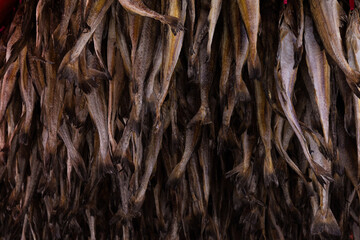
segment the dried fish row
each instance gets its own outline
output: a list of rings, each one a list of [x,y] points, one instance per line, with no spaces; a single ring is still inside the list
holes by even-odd
[[[355,0],[355,9],[350,9],[347,0],[294,0],[284,1],[158,0],[57,0],[21,0],[14,15],[0,36],[0,239],[303,239],[360,239],[360,91],[359,20],[360,2]]]

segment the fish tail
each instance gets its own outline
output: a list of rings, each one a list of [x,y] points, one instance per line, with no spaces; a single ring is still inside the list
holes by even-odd
[[[354,82],[358,88],[360,85],[360,72],[354,69],[353,69],[351,73],[352,73],[350,77]]]
[[[207,107],[201,106],[197,113],[195,115],[190,121],[187,126],[188,128],[193,127],[196,123],[200,123],[203,125],[207,125],[212,123],[210,114],[210,110],[209,107]]]
[[[259,57],[256,55],[254,57],[251,57],[250,55],[248,62],[248,67],[249,79],[254,80],[252,79],[256,79],[260,80],[261,76],[261,63]],[[256,54],[256,51],[255,53]]]
[[[331,172],[326,170],[321,166],[312,160],[310,163],[310,167],[311,167],[315,174],[317,179],[323,187],[326,182],[327,181],[333,181],[334,179],[332,177]]]
[[[359,98],[360,98],[360,91],[356,83],[353,82],[349,80],[348,79],[347,77],[348,84],[351,89],[355,95]]]
[[[252,177],[253,169],[251,163],[249,166],[245,166],[244,162],[242,162],[231,170],[226,173],[226,178],[230,178],[234,177],[236,181],[236,183],[240,185],[241,186],[250,186],[251,181]]]
[[[299,223],[301,223],[302,219],[302,217],[300,211],[291,203],[292,204],[288,205],[289,209],[289,212],[292,217],[291,218],[295,220]]]
[[[21,127],[19,137],[19,143],[22,145],[28,145],[30,133],[30,124],[26,123],[26,121],[22,121],[23,119],[22,120]]]
[[[224,125],[222,125],[219,131],[217,141],[218,142],[217,147],[217,152],[220,153],[221,153],[224,148],[224,144],[227,139],[229,127]]]
[[[141,122],[138,118],[137,120],[133,120],[131,123],[131,127],[132,131],[136,133],[137,136],[139,136],[141,131]]]
[[[335,236],[341,236],[341,231],[339,226],[330,208],[323,210],[322,209],[318,209],[311,225],[311,234],[314,235],[318,234],[325,233]]]
[[[29,134],[26,130],[22,130],[19,136],[19,143],[23,145],[28,145],[29,135]]]
[[[235,87],[236,94],[236,98],[237,98],[242,102],[247,102],[251,100],[251,97],[247,87],[245,83],[241,78],[239,82],[239,83],[236,84],[236,89]]]
[[[170,26],[173,33],[175,35],[179,32],[184,30],[184,27],[182,23],[181,23],[179,18],[167,15],[165,15],[163,21],[166,24]]]
[[[110,154],[106,154],[108,155],[103,159],[102,160],[101,162],[100,160],[100,170],[101,174],[99,175],[111,174],[115,174],[115,169],[111,160],[111,158]]]
[[[178,163],[172,171],[166,183],[166,189],[170,189],[171,187],[175,186],[180,182],[181,178],[182,177],[185,170],[180,161],[180,163]]]
[[[244,211],[240,218],[239,222],[242,223],[249,223],[253,225],[255,225],[257,223],[261,216],[261,214],[258,208],[256,207],[254,208],[252,208],[249,210]]]
[[[71,162],[71,166],[74,167],[75,172],[76,172],[81,180],[83,180],[85,179],[87,174],[85,164],[80,154],[75,150],[70,150],[69,153]]]
[[[275,170],[273,165],[272,160],[271,158],[266,157],[264,161],[264,167],[263,171],[264,175],[264,180],[265,186],[269,186],[271,183],[272,181],[277,187],[278,185],[278,181]]]

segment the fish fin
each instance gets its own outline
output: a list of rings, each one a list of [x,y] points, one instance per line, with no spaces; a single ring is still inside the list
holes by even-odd
[[[265,186],[271,186],[269,185],[273,182],[277,187],[278,185],[278,180],[276,174],[275,169],[272,162],[272,160],[271,158],[267,160],[265,158],[264,161],[264,166],[263,170],[264,178],[264,182]]]
[[[256,79],[260,80],[261,76],[261,64],[260,60],[258,56],[256,56],[254,63],[251,63],[251,61],[248,61],[248,68],[249,78],[250,80],[255,79]]]
[[[321,166],[319,164],[312,160],[312,163],[311,161],[310,165],[315,174],[317,179],[323,187],[326,182],[326,180],[332,182],[335,180],[332,177],[331,172],[330,172],[326,170]]]
[[[339,24],[340,22],[339,26],[342,27],[343,24],[347,22],[348,18],[347,20],[347,15],[343,8],[341,6],[338,1],[336,1],[336,5],[339,17],[339,22],[340,20]]]
[[[226,178],[234,178],[237,184],[244,187],[249,187],[252,179],[253,168],[251,164],[247,167],[245,169],[244,162],[242,162],[231,170],[226,173]]]
[[[335,236],[341,236],[341,231],[339,226],[330,208],[329,208],[325,210],[325,211],[321,209],[318,209],[311,225],[311,234],[314,235],[318,234],[325,233]]]
[[[164,18],[164,23],[168,24],[170,26],[173,33],[175,35],[179,32],[184,30],[184,27],[182,23],[181,23],[179,18],[167,15],[165,15]]]
[[[359,88],[360,82],[360,72],[358,72],[354,70],[352,70],[356,73],[353,73],[357,76],[350,76],[346,78],[346,80],[349,86],[355,95],[359,98],[360,98],[360,92]]]

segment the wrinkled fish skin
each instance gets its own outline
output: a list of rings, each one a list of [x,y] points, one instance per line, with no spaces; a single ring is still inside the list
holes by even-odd
[[[349,25],[346,34],[346,40],[348,59],[350,67],[359,71],[360,69],[360,51],[359,47],[360,41],[359,17],[359,13],[356,8],[350,15]],[[354,116],[356,131],[357,153],[358,171],[357,175],[359,181],[360,177],[360,99],[354,95],[353,98],[354,108],[354,112],[355,116]]]
[[[285,5],[283,1],[217,0],[27,0],[20,2],[0,31],[0,239],[239,239],[346,239],[359,240],[360,177],[360,104],[358,87],[360,23],[358,8],[350,11],[348,21],[343,22],[346,28],[339,29],[344,14],[339,6],[348,11],[348,0],[289,0]],[[3,3],[11,0],[0,0],[0,15]],[[346,55],[341,47],[346,42]]]
[[[260,0],[237,0],[241,14],[247,33],[249,40],[249,57],[248,62],[250,71],[249,72],[250,78],[260,78],[261,73],[261,69],[260,62],[258,58],[257,47],[257,41],[259,32],[260,20]]]
[[[341,18],[344,13],[342,8],[339,4],[337,0],[309,0],[310,8],[317,30],[327,52],[331,57],[337,64],[341,69],[347,77],[348,83],[354,92],[360,97],[360,94],[356,87],[356,86],[360,85],[360,72],[356,70],[351,68],[345,58],[342,46],[341,38],[340,33],[340,22]]]
[[[296,37],[288,24],[291,23],[291,19],[287,19],[288,16],[285,11],[284,19],[280,22],[280,41],[279,43],[277,65],[275,69],[275,74],[277,91],[279,100],[283,109],[285,115],[293,129],[300,142],[300,144],[309,163],[311,168],[314,170],[315,174],[322,179],[326,179],[330,178],[330,173],[317,164],[311,157],[309,149],[308,144],[305,138],[296,115],[294,107],[292,103],[293,92],[297,76],[297,66],[295,69],[293,68],[295,60],[294,55],[295,51],[294,46],[295,41],[296,43]]]
[[[178,17],[174,17],[171,15],[162,15],[148,8],[143,2],[143,0],[119,0],[119,3],[127,10],[133,13],[143,16],[152,18],[161,21],[161,22],[170,26],[174,34],[176,34],[180,31],[183,31],[183,25],[180,21]]]
[[[306,14],[305,19],[305,32],[304,37],[305,41],[306,61],[308,67],[308,71],[313,85],[315,94],[315,98],[320,115],[320,119],[325,140],[328,147],[332,145],[330,137],[330,125],[329,121],[330,113],[330,67],[327,61],[325,51],[320,49],[320,46],[318,45],[313,32],[316,31],[313,24],[310,16]]]

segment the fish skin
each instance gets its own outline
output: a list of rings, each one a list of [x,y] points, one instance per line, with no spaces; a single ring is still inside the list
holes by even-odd
[[[102,54],[102,43],[103,35],[105,35],[105,27],[107,27],[106,22],[107,24],[107,17],[105,16],[97,27],[93,35],[93,40],[95,52],[101,67],[105,74],[108,79],[111,80],[111,76],[106,65],[105,64]]]
[[[311,226],[311,235],[317,235],[325,232],[331,235],[341,236],[341,231],[339,226],[330,208],[329,200],[329,196],[330,182],[326,179],[324,185],[322,185],[313,179],[318,185],[318,188],[320,200],[320,205],[315,214]],[[313,149],[317,149],[316,143],[309,136],[309,141],[312,148]],[[316,154],[321,155],[320,151],[314,150],[313,156]],[[322,160],[326,161],[324,157],[322,155]]]
[[[199,72],[198,76],[200,88],[200,95],[201,103],[200,107],[197,112],[192,118],[187,125],[187,129],[193,126],[199,121],[202,125],[207,125],[212,123],[211,119],[211,115],[209,103],[209,99],[210,89],[213,79],[211,71],[214,61],[207,62],[206,47],[204,43],[200,50],[198,66]]]
[[[161,107],[167,95],[170,84],[171,78],[173,74],[179,58],[183,43],[184,37],[184,33],[183,31],[176,35],[169,31],[166,33],[165,42],[168,43],[164,45],[163,51],[163,58],[162,73],[163,79],[161,85],[161,91],[158,97],[158,103],[156,107],[156,122],[160,124],[161,123],[160,119],[161,115]],[[186,18],[187,2],[182,0],[182,4],[178,1],[171,1],[168,12],[170,14],[176,16],[180,18],[181,23],[184,23]]]
[[[31,151],[30,161],[31,175],[27,177],[27,181],[25,193],[21,210],[20,216],[26,213],[31,202],[34,194],[35,192],[40,179],[41,175],[40,175],[43,168],[41,162],[37,159],[36,155],[37,151],[35,146]]]
[[[261,75],[261,66],[257,51],[257,42],[259,31],[259,27],[261,19],[260,16],[260,0],[237,0],[238,5],[240,10],[241,16],[243,20],[249,40],[249,57],[248,61],[249,69],[249,77],[252,79],[256,78],[259,79]]]
[[[6,51],[6,56],[5,60],[6,60],[5,64],[1,67],[0,72],[1,79],[7,71],[10,66],[17,58],[20,52],[25,45],[27,40],[30,38],[31,31],[32,29],[33,21],[31,20],[33,16],[33,12],[35,8],[36,1],[30,1],[23,4],[18,8],[14,17],[15,21],[13,21],[10,27],[9,32],[13,35],[12,29],[16,28],[15,32],[19,30],[20,34],[16,34],[17,36],[12,40],[8,39],[8,45]]]
[[[44,122],[44,126],[48,132],[48,136],[47,140],[45,144],[44,155],[44,170],[47,171],[50,163],[51,158],[55,156],[57,148],[57,132],[60,125],[60,121],[62,117],[63,107],[64,106],[63,102],[65,94],[65,88],[64,79],[57,79],[56,74],[56,65],[49,63],[45,63],[45,69],[46,85],[44,89],[41,101],[41,105],[44,110],[43,115]],[[45,58],[53,62],[55,58],[55,50],[50,40],[49,48],[44,53]]]
[[[49,15],[47,11],[46,10],[46,6],[48,2],[47,0],[39,0],[39,1],[36,8],[36,47],[40,52],[41,50],[42,44],[46,49],[48,44],[49,28],[49,24],[47,24],[49,19]]]
[[[311,157],[308,145],[301,128],[298,120],[296,114],[292,101],[294,86],[296,81],[297,69],[299,68],[293,68],[295,60],[294,55],[294,43],[296,43],[296,37],[287,22],[292,21],[285,18],[288,15],[284,15],[284,19],[280,23],[280,38],[277,57],[277,64],[275,68],[275,75],[278,98],[281,104],[284,113],[295,133],[299,141],[307,160],[317,176],[320,178],[319,181],[324,184],[323,180],[327,179],[331,180],[331,174],[315,162]]]
[[[59,135],[63,141],[66,147],[67,151],[68,158],[70,161],[71,165],[75,170],[78,175],[82,180],[86,178],[86,169],[84,161],[82,157],[77,150],[74,145],[72,141],[70,132],[66,122],[63,122],[61,126],[59,127],[58,132]]]
[[[131,58],[130,54],[129,53],[128,45],[126,41],[126,39],[121,29],[121,25],[120,21],[117,16],[116,19],[116,31],[117,39],[116,37],[117,47],[119,48],[122,58],[125,69],[127,76],[131,76],[132,69]]]
[[[11,97],[18,77],[19,65],[19,60],[17,59],[16,61],[11,64],[4,76],[2,81],[0,101],[0,122],[2,122],[4,118],[5,113]]]
[[[108,112],[108,123],[109,139],[112,153],[115,149],[117,144],[115,140],[115,135],[116,125],[115,120],[118,113],[118,107],[121,95],[124,88],[125,82],[125,72],[120,52],[116,46],[116,26],[115,13],[115,9],[112,5],[112,14],[110,17],[108,33],[107,52],[107,61],[109,74],[111,75],[112,81],[109,82]]]
[[[27,54],[27,47],[25,46],[21,52],[19,57],[20,65],[20,74],[19,85],[21,96],[23,100],[25,107],[25,119],[23,123],[20,131],[20,135],[19,139],[20,143],[27,145],[28,143],[33,115],[35,103],[37,99],[34,87],[33,88],[32,80],[29,75],[28,69]]]
[[[156,100],[152,100],[152,97],[159,93],[155,93],[156,91],[156,86],[155,80],[161,69],[163,61],[163,52],[164,54],[162,37],[160,34],[158,41],[157,40],[152,66],[153,64],[152,69],[149,75],[148,80],[148,81],[145,92],[146,96],[146,100],[149,102],[154,101]]]
[[[220,50],[221,48],[221,74],[219,83],[219,87],[220,103],[222,107],[224,104],[225,99],[224,99],[228,91],[228,82],[230,71],[232,59],[232,47],[230,37],[229,25],[230,25],[228,17],[228,15],[224,14],[223,15],[223,32],[222,36]]]
[[[211,0],[211,4],[210,11],[208,16],[209,28],[209,34],[207,46],[207,53],[209,57],[211,54],[211,48],[214,34],[217,21],[221,11],[222,5],[222,0]]]
[[[113,165],[111,159],[107,157],[109,153],[109,139],[107,127],[107,110],[105,100],[104,90],[102,84],[100,86],[92,91],[88,94],[86,94],[87,104],[88,109],[91,117],[94,122],[99,136],[99,143],[100,145],[98,158],[99,156],[100,172],[101,170],[103,175],[103,173],[113,173],[115,170]],[[96,67],[92,65],[95,58],[88,50],[86,54],[85,52],[82,54],[86,55],[86,64],[89,64],[89,67]]]
[[[272,141],[273,135],[271,127],[271,118],[272,112],[271,107],[266,100],[263,88],[260,81],[256,80],[254,83],[255,87],[255,96],[257,111],[256,109],[257,122],[260,135],[263,144],[265,149],[265,155],[263,169],[265,186],[269,186],[272,181],[276,185],[278,185],[278,180],[275,171],[272,154]]]
[[[355,87],[360,85],[360,72],[351,68],[345,58],[342,46],[341,38],[340,33],[340,21],[341,15],[343,11],[337,0],[309,0],[310,8],[314,22],[318,31],[320,37],[327,52],[336,63],[341,69],[347,77],[347,82],[356,95],[360,97],[360,91]]]
[[[284,136],[284,138],[282,137],[283,133],[283,129],[285,124],[285,119],[284,119],[278,115],[277,115],[275,119],[275,132],[274,136],[275,140],[275,145],[279,153],[282,157],[287,163],[298,175],[301,179],[303,183],[306,187],[308,192],[308,195],[313,195],[313,193],[310,189],[309,184],[303,173],[296,164],[290,157],[286,151],[288,147],[291,138],[289,138],[287,142]],[[287,136],[291,137],[293,134],[293,130],[291,134],[291,135],[285,133],[284,135]]]
[[[175,35],[179,32],[184,30],[183,24],[179,18],[175,16],[172,16],[171,13],[168,15],[163,15],[147,7],[142,0],[118,0],[119,2],[126,10],[139,15],[142,16],[152,18],[170,26],[174,35]]]
[[[203,185],[202,188],[205,204],[205,208],[207,208],[211,191],[211,183],[212,161],[211,162],[212,157],[211,154],[210,139],[208,139],[209,135],[206,129],[204,128],[203,127],[202,133],[202,137],[201,144],[199,148],[199,163],[202,170],[202,181]]]
[[[200,128],[200,123],[196,123],[193,127],[187,129],[186,132],[184,151],[182,156],[180,162],[176,164],[175,168],[172,171],[168,178],[166,185],[167,189],[173,186],[178,184],[185,172],[187,164],[189,161],[197,143],[199,138],[200,132],[201,126]]]
[[[235,70],[235,94],[236,92],[235,98],[241,101],[248,101],[251,99],[250,94],[246,85],[242,77],[242,70],[246,60],[248,59],[250,51],[250,47],[248,37],[246,36],[246,32],[244,23],[239,24],[238,20],[240,17],[239,11],[233,10],[230,15],[232,17],[230,18],[233,32],[233,44],[235,52],[235,61],[236,65]],[[232,9],[236,9],[236,4],[233,0],[231,7]]]
[[[192,40],[192,45],[190,46],[190,50],[188,72],[188,76],[189,78],[194,76],[195,72],[194,71],[195,64],[198,59],[199,51],[201,45],[204,39],[208,34],[208,23],[207,19],[208,13],[208,4],[205,4],[205,6],[201,7],[199,16],[197,22],[196,27],[195,36],[190,36],[194,39],[190,39]]]
[[[310,230],[312,235],[320,234],[325,232],[331,235],[337,236],[341,236],[340,228],[334,216],[330,207],[329,197],[330,183],[329,179],[324,179],[325,183],[321,184],[319,181],[317,176],[312,175],[312,179],[316,187],[319,197],[320,202],[318,208],[313,209],[314,213],[314,217],[312,221]],[[315,162],[325,169],[331,172],[332,164],[331,162],[327,160],[321,152],[317,144],[309,133],[305,133],[305,137],[309,143],[309,145],[312,150],[311,154]],[[311,107],[308,103],[306,110],[304,118],[304,122],[310,126],[311,126]]]
[[[330,67],[327,61],[325,51],[320,48],[315,39],[314,31],[316,31],[313,24],[311,17],[307,14],[305,17],[305,32],[304,37],[305,41],[306,61],[308,67],[308,71],[314,88],[315,98],[320,117],[323,133],[326,145],[331,150],[332,146],[329,127],[330,127],[330,100]]]
[[[154,125],[152,129],[151,134],[149,146],[146,156],[145,163],[145,171],[142,177],[140,185],[134,196],[132,197],[131,202],[135,209],[135,211],[139,211],[145,199],[145,195],[150,179],[155,167],[161,147],[162,143],[163,135],[163,127],[160,128],[162,129],[157,129],[155,125]]]
[[[113,2],[112,0],[98,0],[92,7],[86,20],[86,24],[90,27],[90,30],[83,30],[77,40],[73,47],[68,51],[62,60],[58,69],[58,76],[61,77],[62,73],[69,63],[72,63],[79,57],[85,46],[97,28],[101,22],[107,11],[110,7]]]
[[[354,9],[350,15],[349,24],[346,33],[346,40],[347,52],[348,60],[350,67],[358,71],[360,70],[360,36],[359,21],[360,19],[358,9]],[[357,176],[358,182],[360,179],[360,99],[355,95],[353,95],[353,99],[354,115],[356,131],[357,153],[357,159],[358,167]]]
[[[78,4],[78,0],[65,0],[64,5],[63,16],[62,14],[61,20],[59,24],[54,31],[52,35],[53,39],[58,42],[59,47],[60,51],[58,52],[62,52],[64,50],[68,35],[68,28],[71,18],[72,15],[75,10],[75,9]]]
[[[226,173],[226,177],[230,177],[235,176],[236,178],[237,183],[246,187],[249,187],[252,178],[253,170],[253,165],[251,161],[251,158],[255,143],[256,138],[254,136],[250,136],[247,129],[245,131],[241,136],[241,141],[243,152],[243,161],[228,172]]]
[[[134,101],[133,105],[134,113],[134,119],[132,119],[132,115],[130,113],[130,121],[135,121],[136,126],[140,125],[141,117],[141,113],[143,109],[145,81],[147,75],[154,55],[153,50],[155,46],[155,37],[157,32],[156,26],[152,19],[145,19],[143,25],[141,32],[139,32],[140,36],[139,42],[139,46],[137,47],[136,52],[134,59],[133,66],[133,75],[132,92]],[[136,130],[137,132],[140,130]]]
[[[188,27],[188,31],[186,31],[188,34],[189,41],[189,45],[190,45],[188,53],[190,57],[194,52],[192,47],[194,44],[194,31],[195,25],[196,11],[195,0],[189,0],[188,2],[189,6],[188,4],[189,23],[190,27]]]

